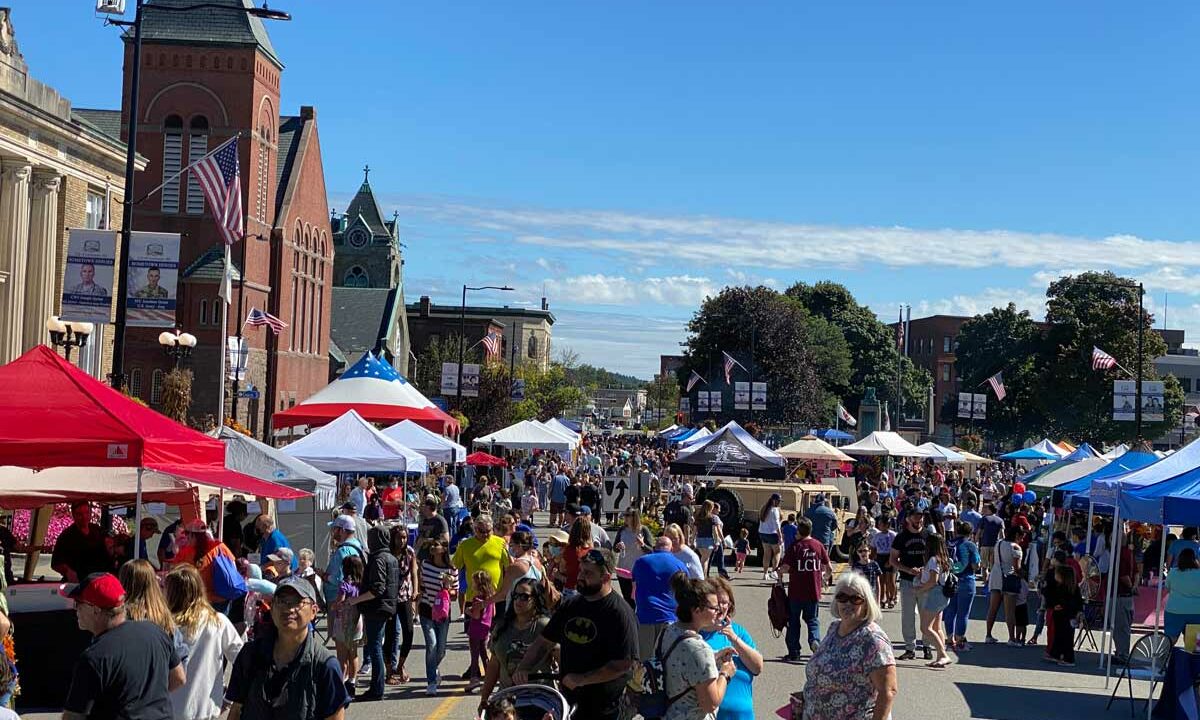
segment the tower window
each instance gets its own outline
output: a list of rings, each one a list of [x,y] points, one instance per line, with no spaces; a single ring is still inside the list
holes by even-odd
[[[163,374],[162,369],[154,369],[152,376],[151,394],[150,403],[152,406],[157,407],[161,404],[162,396]]]
[[[163,172],[163,180],[166,181],[182,169],[183,137],[183,121],[178,115],[171,115],[164,121]],[[165,213],[177,213],[179,209],[179,191],[180,185],[179,178],[175,177],[165,184],[161,192],[161,210]]]
[[[188,164],[198,161],[208,153],[208,137],[209,127],[207,119],[201,115],[191,120],[188,150]],[[186,213],[198,215],[203,214],[205,206],[204,195],[194,172],[189,172],[187,182]]]
[[[367,272],[360,266],[357,265],[350,268],[345,274],[343,284],[347,287],[357,287],[364,288],[369,287],[370,282]]]

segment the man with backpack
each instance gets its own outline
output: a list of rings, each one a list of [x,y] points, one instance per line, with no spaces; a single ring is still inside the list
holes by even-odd
[[[339,585],[342,580],[342,568],[345,558],[357,554],[363,561],[366,566],[367,556],[360,541],[356,536],[356,524],[354,518],[346,515],[340,515],[328,524],[334,546],[324,576],[323,592],[325,596],[326,606],[337,599]]]
[[[380,700],[384,694],[387,665],[384,652],[385,636],[389,644],[395,643],[396,629],[394,619],[396,615],[400,581],[400,568],[398,559],[390,551],[390,529],[385,527],[377,526],[370,529],[368,537],[369,556],[361,594],[348,602],[360,608],[364,622],[365,647],[363,653],[369,655],[371,663],[371,678],[369,691],[356,699],[363,701]]]
[[[780,583],[786,572],[788,579],[789,621],[785,638],[788,652],[786,659],[792,662],[798,661],[801,655],[800,634],[801,620],[807,625],[809,649],[814,652],[820,642],[819,603],[824,586],[824,580],[830,569],[829,557],[824,545],[812,537],[812,521],[805,516],[797,521],[797,539],[785,552],[779,569]]]

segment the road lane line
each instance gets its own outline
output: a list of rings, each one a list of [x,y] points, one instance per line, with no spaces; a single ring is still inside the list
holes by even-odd
[[[465,696],[461,695],[456,695],[445,698],[426,718],[426,720],[442,720],[449,715],[452,710],[462,701]]]

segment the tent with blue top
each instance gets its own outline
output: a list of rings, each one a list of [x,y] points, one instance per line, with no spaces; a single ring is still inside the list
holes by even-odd
[[[1043,440],[1036,445],[999,456],[1001,460],[1058,460],[1065,457],[1068,453],[1047,439]]]
[[[1087,510],[1090,502],[1090,490],[1092,481],[1123,476],[1157,462],[1159,458],[1144,445],[1140,448],[1128,449],[1103,467],[1089,474],[1058,486],[1054,488],[1053,503],[1055,507],[1067,507],[1073,510]],[[1107,506],[1106,514],[1111,513],[1111,507]]]
[[[823,429],[809,429],[808,434],[826,441],[849,441],[854,440],[854,435],[837,429],[829,428]]]

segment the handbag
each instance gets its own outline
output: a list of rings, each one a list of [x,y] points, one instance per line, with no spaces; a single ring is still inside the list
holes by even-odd
[[[1009,573],[1002,578],[1002,592],[1010,594],[1018,594],[1021,589],[1021,577],[1015,573]]]

